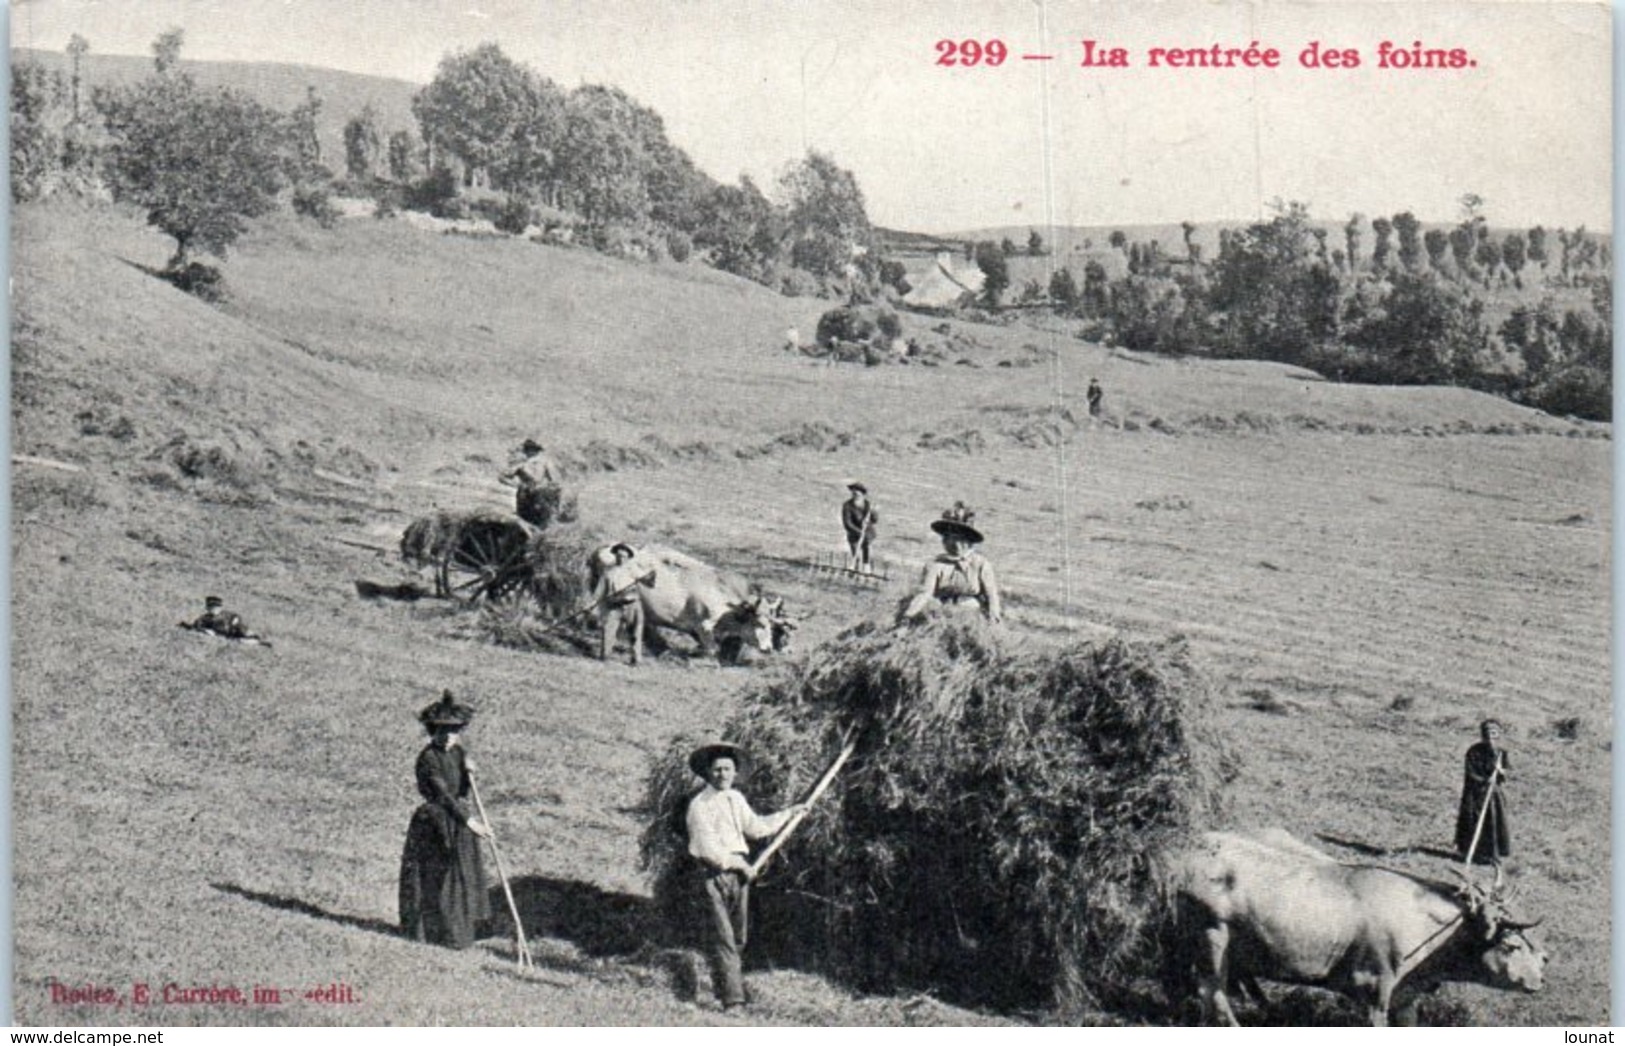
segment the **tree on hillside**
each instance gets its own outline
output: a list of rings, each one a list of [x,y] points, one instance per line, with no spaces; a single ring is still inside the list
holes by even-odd
[[[649,164],[636,128],[625,118],[623,94],[613,89],[586,84],[570,94],[566,104],[563,135],[557,149],[557,168],[563,202],[584,216],[590,224],[601,227],[613,222],[629,222],[647,215],[649,204],[648,187],[645,176]]]
[[[1530,262],[1544,266],[1548,258],[1547,232],[1543,226],[1537,225],[1529,230],[1527,245],[1527,256]]]
[[[177,249],[168,266],[177,272],[186,265],[194,248],[221,256],[246,228],[248,219],[273,211],[282,184],[284,117],[242,93],[227,89],[204,91],[189,76],[172,70],[178,57],[179,30],[161,36],[154,48],[158,74],[129,87],[98,91],[95,101],[110,134],[104,169],[114,197],[143,206],[151,223],[176,240]]]
[[[10,144],[10,169],[11,193],[14,201],[33,199],[44,191],[48,179],[59,166],[61,139],[53,126],[51,114],[62,94],[61,78],[34,62],[21,61],[14,64],[11,71]]]
[[[1344,227],[1345,249],[1350,272],[1357,271],[1359,264],[1359,250],[1361,235],[1361,225],[1364,219],[1360,213],[1353,213]]]
[[[1019,252],[1014,241],[1008,237],[1003,237],[1000,243],[1000,250],[1008,257],[1013,256]]]
[[[346,170],[350,178],[364,182],[370,180],[377,175],[383,144],[376,112],[369,101],[359,113],[347,122],[343,131],[346,156]]]
[[[1110,233],[1108,241],[1111,247],[1120,250],[1125,250],[1128,241],[1126,234],[1120,230],[1115,230]]]
[[[1395,215],[1392,222],[1398,241],[1397,255],[1401,264],[1407,271],[1414,272],[1420,270],[1423,249],[1421,234],[1421,224],[1411,212],[1406,211]]]
[[[1048,293],[1058,312],[1069,313],[1076,309],[1079,301],[1080,291],[1069,269],[1063,267],[1053,272],[1049,284]]]
[[[1423,244],[1431,266],[1433,270],[1440,272],[1444,270],[1446,259],[1450,251],[1450,243],[1448,234],[1444,230],[1436,229],[1429,229],[1423,235]]]
[[[1098,317],[1105,314],[1110,305],[1110,285],[1108,275],[1104,267],[1099,261],[1092,259],[1086,263],[1084,271],[1084,282],[1080,294],[1079,306],[1086,315]]]
[[[1511,232],[1504,239],[1501,246],[1501,259],[1511,273],[1515,288],[1523,289],[1521,273],[1527,261],[1526,242],[1521,233]]]
[[[90,50],[89,42],[78,33],[73,33],[66,50],[71,62],[71,106],[72,120],[77,123],[81,116],[82,57]]]
[[[318,130],[323,101],[314,85],[307,85],[305,100],[288,114],[286,123],[288,140],[290,147],[290,174],[294,179],[315,178],[324,180],[331,177],[331,172],[323,166],[320,140]]]
[[[1186,219],[1181,224],[1181,231],[1188,261],[1195,263],[1198,259],[1198,250],[1193,238],[1198,225]]]
[[[700,203],[700,224],[694,235],[694,246],[708,252],[710,264],[719,269],[770,286],[775,282],[776,272],[789,232],[788,219],[773,205],[748,176],[741,176],[739,186],[717,185]]]
[[[1229,356],[1295,362],[1336,332],[1339,290],[1337,278],[1320,259],[1307,208],[1301,203],[1276,203],[1276,218],[1233,233],[1213,265],[1212,306],[1221,314],[1220,347]]]
[[[1469,292],[1432,274],[1396,273],[1391,280],[1391,289],[1374,315],[1349,334],[1349,343],[1370,350],[1377,356],[1381,380],[1405,384],[1472,383],[1489,369],[1491,344],[1483,316],[1483,303]]]
[[[485,43],[471,51],[459,51],[441,58],[434,80],[415,95],[411,104],[425,142],[436,156],[443,153],[465,164],[465,183],[484,184],[489,180],[491,169],[504,160],[519,130],[535,115],[535,81],[530,71],[508,58],[496,43]]]
[[[1006,255],[999,245],[990,240],[977,243],[975,247],[975,261],[984,276],[984,280],[981,301],[987,308],[997,308],[1003,294],[1010,284],[1010,280]]]
[[[1448,235],[1450,248],[1456,267],[1462,278],[1476,277],[1476,270],[1473,261],[1473,257],[1477,244],[1476,232],[1473,226],[1464,223],[1451,229]]]
[[[419,148],[410,130],[401,129],[394,132],[389,136],[387,147],[387,162],[391,180],[403,184],[411,180],[418,173],[419,167],[417,159]]]
[[[821,277],[840,277],[858,256],[872,252],[875,245],[863,194],[853,173],[842,168],[827,154],[810,151],[802,161],[791,166],[780,179],[779,188],[785,203],[793,237],[791,257],[796,266]]]
[[[157,75],[162,76],[167,75],[177,63],[184,43],[184,30],[176,27],[163,32],[152,45]]]
[[[1482,276],[1485,288],[1490,288],[1494,277],[1500,266],[1502,258],[1501,246],[1493,239],[1485,237],[1479,243],[1474,256],[1476,262],[1482,271]]]
[[[553,206],[565,206],[567,163],[582,163],[581,157],[566,157],[565,153],[571,101],[565,92],[548,78],[524,69],[528,85],[520,100],[511,137],[492,167],[493,180],[512,194],[544,201]],[[577,99],[578,107],[586,104],[583,99]],[[573,145],[583,147],[579,139]]]
[[[1029,233],[1026,253],[1033,257],[1040,257],[1047,254],[1044,239],[1037,230],[1033,229]]]
[[[1379,272],[1388,268],[1392,245],[1393,224],[1389,219],[1379,216],[1371,222],[1375,238],[1372,256],[1372,269]]]

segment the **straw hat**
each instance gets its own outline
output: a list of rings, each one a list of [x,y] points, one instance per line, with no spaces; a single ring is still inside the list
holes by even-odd
[[[688,765],[697,776],[707,777],[712,764],[718,757],[725,756],[733,760],[737,769],[742,765],[744,753],[738,746],[725,742],[714,742],[700,746],[689,756]]]

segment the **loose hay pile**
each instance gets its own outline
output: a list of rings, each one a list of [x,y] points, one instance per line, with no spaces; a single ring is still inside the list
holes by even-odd
[[[757,810],[776,809],[798,798],[831,760],[849,724],[857,724],[858,751],[756,891],[751,947],[756,959],[814,966],[864,989],[929,988],[968,1002],[1010,1007],[1054,1004],[1064,1012],[1128,1001],[1156,971],[1161,905],[1149,858],[1161,844],[1219,814],[1222,752],[1212,719],[1217,699],[1178,641],[1157,644],[1110,641],[1058,649],[1026,644],[976,619],[948,618],[900,632],[863,624],[817,650],[780,680],[749,696],[722,733],[748,753],[743,788]],[[683,763],[698,737],[676,739],[652,769],[645,803],[653,818],[642,840],[643,859],[654,875],[656,901],[670,916],[688,920],[680,808],[699,785]]]

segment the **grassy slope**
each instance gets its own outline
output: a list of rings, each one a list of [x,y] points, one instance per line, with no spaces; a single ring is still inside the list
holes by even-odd
[[[954,497],[978,507],[1020,627],[1047,634],[1101,628],[1184,633],[1236,697],[1229,714],[1247,762],[1236,788],[1237,819],[1390,844],[1448,844],[1463,750],[1478,716],[1493,709],[1514,725],[1519,876],[1554,957],[1549,991],[1532,999],[1462,990],[1481,1020],[1564,1025],[1605,1019],[1608,943],[1608,442],[1506,403],[1457,390],[1328,386],[1281,367],[1144,360],[1029,329],[970,327],[972,366],[835,368],[777,351],[784,327],[810,332],[820,308],[698,269],[638,266],[536,245],[427,236],[391,223],[354,222],[330,233],[289,221],[260,230],[228,264],[233,304],[211,310],[143,274],[169,254],[165,240],[110,212],[24,208],[15,214],[14,451],[77,462],[78,474],[23,465],[14,470],[16,1013],[19,1022],[690,1023],[723,1019],[677,998],[659,961],[623,961],[644,917],[633,813],[647,759],[673,734],[720,724],[750,673],[662,661],[642,670],[484,647],[448,607],[360,602],[352,579],[394,580],[394,563],[333,538],[385,543],[431,505],[505,504],[491,463],[526,433],[578,458],[590,443],[703,442],[711,456],[577,476],[584,518],[602,533],[672,541],[763,579],[805,613],[808,643],[889,606],[902,581],[877,594],[810,579],[795,563],[829,544],[843,479],[865,477],[883,512],[882,548],[902,575],[932,550],[923,524]],[[463,956],[410,947],[386,935],[417,736],[411,714],[445,684],[471,694],[483,711],[471,737],[542,963],[535,978],[514,976],[495,941]],[[62,1010],[45,1003],[50,982],[355,985],[361,1005],[122,1012]],[[795,1023],[962,1023],[977,1014],[850,996],[804,973],[760,974],[757,1019]],[[274,650],[225,645],[173,628],[216,588],[277,642]],[[1111,414],[1141,427],[1047,427],[1096,374]],[[177,478],[162,449],[176,438],[222,447],[232,467],[197,479]],[[1029,344],[1063,349],[1055,362],[1002,369]],[[1578,717],[1578,740],[1557,737],[1555,721]],[[918,450],[925,434],[955,437],[948,449]],[[1286,716],[1248,708],[1266,690]],[[426,996],[430,979],[463,990]]]

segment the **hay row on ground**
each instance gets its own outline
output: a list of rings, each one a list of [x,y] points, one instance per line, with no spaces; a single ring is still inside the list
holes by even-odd
[[[938,618],[899,632],[871,622],[852,629],[747,696],[722,733],[750,756],[742,786],[757,809],[775,809],[797,798],[828,764],[849,725],[859,730],[857,752],[756,892],[751,946],[758,960],[816,968],[864,990],[927,989],[967,1003],[1013,1008],[1048,1004],[1070,1013],[1128,997],[1156,976],[1162,903],[1150,860],[1160,846],[1219,815],[1224,756],[1213,720],[1218,700],[1179,642],[1106,641],[1046,649],[971,618]],[[652,819],[641,843],[661,910],[681,920],[687,910],[680,809],[699,785],[683,763],[696,737],[677,738],[651,771],[646,801]]]

